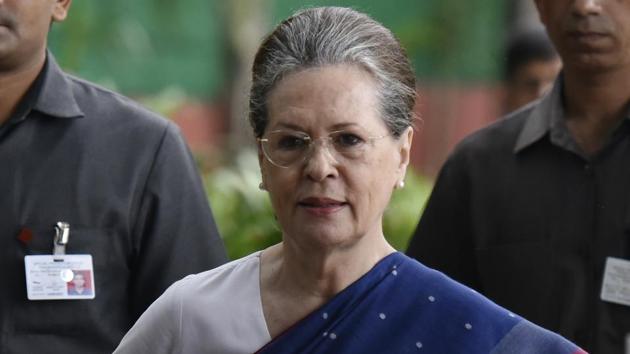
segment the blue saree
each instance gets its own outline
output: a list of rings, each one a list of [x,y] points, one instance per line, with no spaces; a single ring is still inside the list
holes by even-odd
[[[491,302],[476,292],[400,253],[393,253],[382,260],[370,271],[323,306],[274,339],[257,352],[262,354],[303,353],[462,353],[472,354],[481,353],[505,354],[509,353],[564,354],[586,353],[558,335],[541,328]]]

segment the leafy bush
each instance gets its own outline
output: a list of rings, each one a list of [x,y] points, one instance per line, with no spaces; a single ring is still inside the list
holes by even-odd
[[[248,151],[238,154],[233,167],[225,167],[209,173],[205,178],[206,186],[216,222],[224,240],[230,258],[235,259],[265,248],[281,241],[281,232],[276,221],[267,193],[257,188],[261,180],[256,152]],[[384,217],[384,232],[389,242],[399,250],[404,250],[417,223],[420,213],[431,188],[431,183],[426,179],[409,170],[407,174],[405,188],[395,192]]]
[[[395,191],[384,216],[383,225],[384,233],[390,244],[397,249],[401,251],[405,250],[418,222],[426,201],[432,189],[432,183],[429,179],[418,174],[409,167],[406,175],[404,188]]]
[[[226,167],[213,171],[205,177],[206,188],[216,222],[222,236],[230,258],[235,259],[280,242],[281,237],[267,193],[257,188],[261,180],[256,153],[249,151],[238,154],[233,167]]]

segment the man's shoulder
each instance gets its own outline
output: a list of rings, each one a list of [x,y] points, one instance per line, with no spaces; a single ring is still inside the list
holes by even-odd
[[[459,153],[472,152],[490,154],[498,152],[513,152],[518,138],[526,121],[536,105],[528,105],[499,119],[487,126],[471,134],[462,140],[456,147],[455,152]]]
[[[87,118],[95,118],[99,120],[107,120],[107,124],[116,123],[122,123],[140,125],[144,128],[149,128],[153,127],[163,130],[169,122],[165,118],[151,111],[132,99],[121,94],[84,79],[66,73],[66,77],[77,103]]]
[[[490,163],[493,161],[497,162],[501,160],[514,158],[516,145],[525,123],[536,105],[528,105],[499,119],[488,126],[470,134],[457,144],[448,160],[449,163],[462,163],[465,161],[472,163]]]

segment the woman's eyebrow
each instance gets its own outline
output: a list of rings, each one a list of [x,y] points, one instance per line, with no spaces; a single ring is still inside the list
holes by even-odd
[[[334,130],[346,129],[347,128],[359,127],[361,126],[357,123],[351,122],[345,122],[343,123],[338,123],[332,126],[331,129]]]
[[[274,129],[279,128],[284,128],[294,130],[301,131],[305,130],[303,128],[293,123],[287,122],[277,122],[273,127]]]

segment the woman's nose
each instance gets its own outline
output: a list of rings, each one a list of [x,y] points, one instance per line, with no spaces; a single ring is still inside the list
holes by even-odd
[[[311,179],[315,181],[321,181],[330,177],[332,178],[338,176],[337,167],[339,162],[335,156],[334,151],[331,151],[331,148],[328,143],[328,139],[318,139],[313,141],[305,163],[305,174]]]

